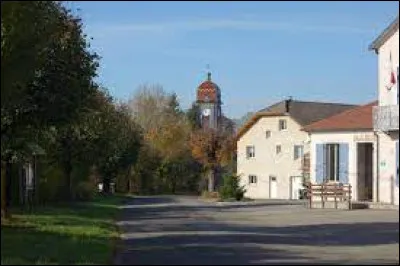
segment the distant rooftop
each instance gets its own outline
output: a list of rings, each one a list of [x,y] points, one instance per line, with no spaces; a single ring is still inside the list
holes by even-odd
[[[399,18],[397,15],[397,17],[381,34],[370,44],[369,49],[369,50],[373,50],[377,51],[394,33],[395,31],[399,29]]]
[[[357,105],[339,103],[317,102],[308,101],[288,100],[284,100],[261,110],[257,113],[271,112],[276,113],[285,113],[287,112],[286,108],[288,108],[288,114],[301,125],[303,126],[325,118],[351,108],[353,108]]]
[[[312,123],[353,108],[357,106],[357,105],[339,103],[333,103],[300,101],[296,100],[289,99],[274,104],[259,111],[252,116],[238,132],[236,139],[240,139],[259,119],[263,117],[282,116],[286,115],[291,117],[303,127],[307,125]]]
[[[307,126],[302,129],[309,132],[326,131],[338,131],[361,130],[373,130],[373,122],[372,118],[373,116],[372,112],[373,106],[378,106],[378,101],[374,101],[374,102],[348,110],[325,119],[318,121]]]

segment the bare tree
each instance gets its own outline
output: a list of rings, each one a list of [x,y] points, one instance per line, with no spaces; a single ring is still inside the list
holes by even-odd
[[[140,86],[139,87],[128,102],[128,105],[135,120],[144,130],[146,132],[153,130],[159,131],[160,127],[163,123],[164,116],[163,114],[165,109],[168,104],[168,95],[161,85],[149,85],[145,84]]]

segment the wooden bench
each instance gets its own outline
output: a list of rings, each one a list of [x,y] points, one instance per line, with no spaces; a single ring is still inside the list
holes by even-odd
[[[316,184],[308,183],[306,186],[307,193],[308,207],[310,208],[314,208],[314,206],[321,205],[321,208],[336,208],[334,209],[343,208],[352,209],[351,198],[352,200],[352,188],[350,184],[332,183],[328,183]]]

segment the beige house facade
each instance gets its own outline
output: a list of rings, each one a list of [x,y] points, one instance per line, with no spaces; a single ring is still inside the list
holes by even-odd
[[[378,79],[378,95],[379,101],[378,106],[374,108],[373,117],[373,124],[375,133],[377,136],[377,150],[376,158],[377,162],[376,167],[377,167],[375,197],[375,201],[378,202],[399,205],[399,85],[398,81],[399,77],[399,18],[397,17],[373,42],[368,49],[375,51],[378,61],[377,67]]]
[[[258,199],[299,199],[304,178],[309,178],[309,169],[304,168],[310,151],[310,140],[307,132],[302,131],[303,126],[348,109],[354,107],[353,105],[327,103],[305,102],[290,100],[286,100],[275,104],[256,113],[239,131],[237,137],[237,174],[241,176],[240,183],[246,190],[245,196],[249,198]]]
[[[328,118],[309,125],[303,129],[309,133],[310,140],[311,168],[310,182],[314,184],[331,183],[350,185],[352,201],[373,202],[373,191],[377,188],[374,182],[376,159],[374,152],[376,148],[377,139],[373,131],[372,118],[372,110],[377,104],[377,100],[375,102],[348,110]]]

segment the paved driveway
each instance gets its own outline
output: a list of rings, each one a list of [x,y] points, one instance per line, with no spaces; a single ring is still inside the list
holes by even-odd
[[[115,264],[174,265],[227,265],[304,264],[375,264],[399,264],[399,212],[391,210],[308,210],[301,204],[292,204],[282,201],[263,201],[246,204],[228,204],[204,203],[193,197],[158,196],[160,197],[136,197],[128,204],[124,206],[119,225],[123,233],[115,259]]]

